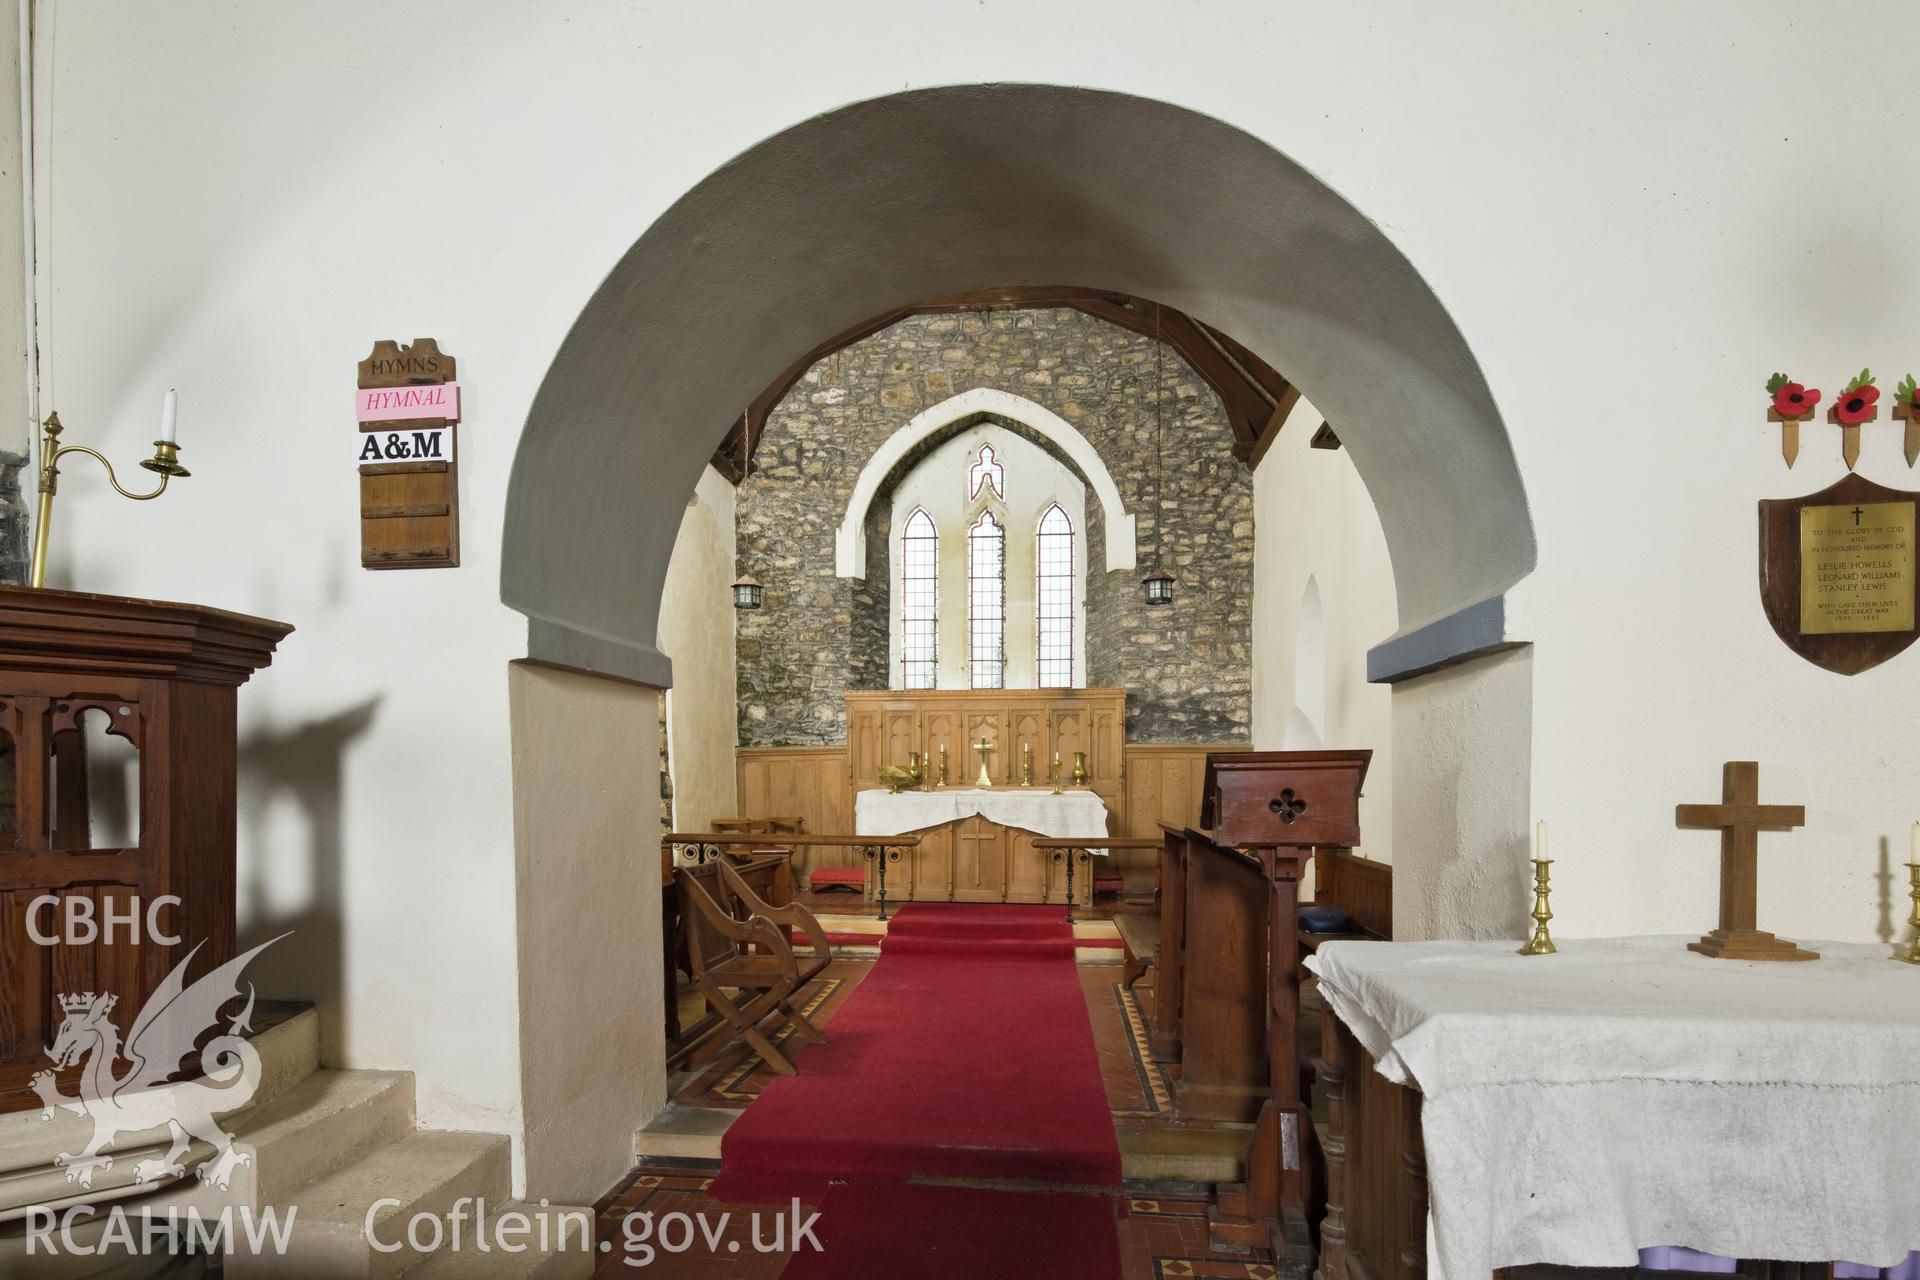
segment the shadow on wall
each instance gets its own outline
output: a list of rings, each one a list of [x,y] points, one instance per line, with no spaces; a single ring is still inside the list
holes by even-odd
[[[237,943],[242,950],[291,930],[293,936],[262,955],[255,963],[261,989],[280,997],[313,1000],[322,1014],[323,1060],[335,1060],[331,1039],[343,993],[341,924],[343,763],[348,746],[371,728],[381,697],[377,695],[336,713],[285,732],[259,732],[239,743],[239,792],[245,805],[241,818],[246,846],[255,851],[248,874],[237,886],[238,913],[245,922]],[[296,910],[275,912],[275,894],[266,880],[280,860],[262,855],[272,837],[267,820],[276,800],[291,799],[303,817],[308,846],[299,857],[305,864],[306,901]]]

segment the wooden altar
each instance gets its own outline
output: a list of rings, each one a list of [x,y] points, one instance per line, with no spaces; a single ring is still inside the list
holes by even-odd
[[[41,1105],[27,1081],[49,1065],[44,1052],[61,1025],[58,995],[90,991],[118,996],[114,1018],[124,1030],[180,959],[199,944],[190,977],[197,977],[235,955],[236,691],[293,628],[286,624],[194,605],[24,588],[0,588],[0,974],[0,1112]],[[108,815],[87,758],[89,732],[102,731],[130,746],[138,790],[127,812]],[[126,837],[101,847],[108,825],[126,830]]]
[[[1035,846],[1047,836],[1105,838],[1108,815],[1099,795],[1085,790],[1066,790],[1058,797],[1043,789],[951,789],[891,794],[870,789],[856,797],[856,832],[878,838],[911,831],[920,838],[916,849],[889,872],[888,895],[898,901],[1067,903],[1069,878],[1066,860],[1055,850]],[[1087,873],[1072,884],[1074,905],[1092,904],[1092,875]],[[877,882],[869,877],[868,897],[876,896]]]

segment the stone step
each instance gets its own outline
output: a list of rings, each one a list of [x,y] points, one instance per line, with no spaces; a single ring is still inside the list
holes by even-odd
[[[414,1087],[410,1072],[320,1070],[312,1073],[290,1093],[248,1113],[230,1128],[240,1149],[253,1153],[253,1164],[234,1168],[230,1186],[234,1204],[278,1206],[292,1201],[299,1190],[349,1165],[356,1160],[415,1131]],[[196,1142],[196,1155],[211,1154]]]
[[[142,1161],[158,1159],[170,1146],[166,1133],[130,1134],[109,1149],[113,1166],[95,1170],[90,1190],[65,1182],[65,1171],[52,1163],[59,1152],[79,1152],[92,1137],[92,1119],[56,1109],[51,1120],[42,1120],[38,1109],[0,1115],[0,1225],[29,1205],[61,1206],[72,1203],[98,1203],[121,1194],[136,1194],[135,1171]],[[318,1053],[318,1014],[307,1007],[250,1037],[261,1062],[261,1078],[246,1113],[264,1110],[316,1072]],[[205,1144],[196,1144],[188,1167],[211,1152]],[[227,1115],[220,1120],[232,1132],[241,1120]]]
[[[407,1240],[409,1224],[420,1215],[444,1220],[454,1205],[465,1197],[503,1203],[509,1199],[510,1141],[499,1135],[424,1131],[412,1133],[374,1151],[349,1166],[300,1190],[292,1199],[298,1210],[286,1255],[230,1256],[225,1267],[230,1280],[270,1277],[281,1280],[390,1280],[424,1258]],[[370,1211],[373,1236],[385,1244],[400,1244],[394,1252],[375,1250],[367,1234]],[[422,1244],[432,1244],[432,1232],[419,1233]]]
[[[477,1251],[467,1239],[459,1251],[444,1248],[404,1274],[404,1280],[588,1280],[597,1265],[595,1218],[592,1208],[560,1205],[537,1206],[515,1201],[487,1208],[490,1247],[499,1238],[492,1234],[501,1217],[509,1213],[522,1213],[532,1223],[527,1233],[514,1235],[513,1242],[528,1244],[524,1252],[508,1253],[496,1247],[487,1252]],[[546,1247],[539,1247],[544,1222]]]

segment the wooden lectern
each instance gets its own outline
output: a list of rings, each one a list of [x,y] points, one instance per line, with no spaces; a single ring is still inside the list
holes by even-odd
[[[1164,827],[1162,929],[1152,1040],[1156,1056],[1176,1055],[1182,1068],[1174,1099],[1181,1117],[1255,1121],[1245,1185],[1222,1187],[1210,1215],[1210,1233],[1218,1243],[1271,1246],[1281,1276],[1305,1277],[1313,1265],[1303,1156],[1311,1123],[1301,1099],[1296,1049],[1298,1001],[1296,910],[1300,877],[1314,847],[1351,847],[1359,843],[1358,800],[1372,752],[1350,751],[1212,753],[1207,757],[1198,830]]]
[[[236,691],[293,628],[285,624],[199,606],[26,588],[0,589],[0,923],[0,1113],[40,1106],[29,1078],[51,1065],[44,1052],[61,1027],[60,994],[113,992],[119,999],[111,1016],[124,1036],[146,1000],[194,945],[201,944],[189,976],[196,977],[235,955]],[[127,813],[138,833],[121,847],[93,847],[108,796],[90,796],[86,733],[101,727],[137,752],[137,797]],[[62,1092],[74,1094],[78,1066],[62,1073]],[[180,905],[153,908],[169,895]]]

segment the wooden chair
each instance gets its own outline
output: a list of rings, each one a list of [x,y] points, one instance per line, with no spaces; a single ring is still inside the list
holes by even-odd
[[[792,1000],[802,984],[801,969],[780,928],[769,918],[751,914],[743,919],[725,907],[705,882],[711,882],[731,899],[743,889],[753,896],[730,866],[721,861],[708,867],[679,869],[674,879],[681,897],[684,930],[694,983],[719,1021],[724,1022],[730,1034],[717,1034],[692,1053],[690,1065],[705,1064],[734,1043],[744,1043],[774,1070],[783,1075],[795,1074],[794,1065],[771,1041],[784,1025],[805,1041],[824,1042],[825,1036],[794,1008]],[[822,952],[826,950],[823,937],[817,941]]]
[[[796,901],[773,906],[753,888],[745,872],[755,869],[754,862],[738,868],[723,861],[721,879],[733,901],[750,917],[771,921],[790,944],[793,928],[797,927],[806,933],[815,953],[805,957],[795,956],[799,985],[803,986],[824,971],[831,961],[831,951],[824,928],[812,913]]]

